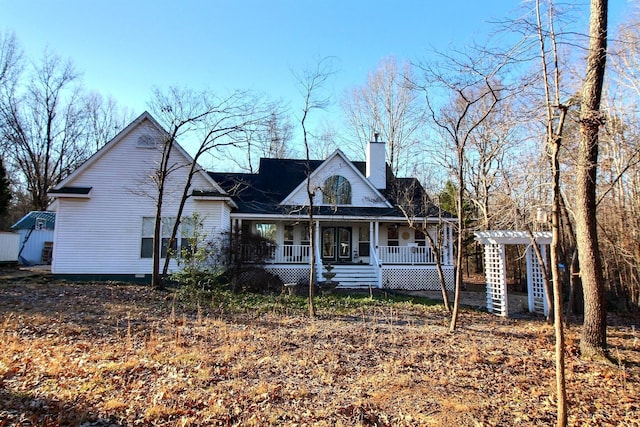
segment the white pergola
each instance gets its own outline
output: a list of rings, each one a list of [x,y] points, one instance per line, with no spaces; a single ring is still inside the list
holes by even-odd
[[[508,317],[508,303],[505,258],[505,245],[527,245],[526,253],[527,275],[528,305],[529,311],[546,315],[549,309],[545,295],[544,277],[537,257],[533,249],[531,236],[527,232],[519,231],[493,231],[474,232],[476,242],[484,244],[484,252],[486,283],[487,310],[492,313]],[[533,232],[535,241],[539,248],[546,266],[547,251],[552,239],[551,232]]]

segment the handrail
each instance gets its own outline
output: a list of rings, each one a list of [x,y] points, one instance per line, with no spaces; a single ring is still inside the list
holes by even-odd
[[[377,286],[378,288],[382,288],[382,276],[381,265],[377,252],[372,243],[370,243],[370,252],[372,260],[372,263],[374,267],[376,272]]]

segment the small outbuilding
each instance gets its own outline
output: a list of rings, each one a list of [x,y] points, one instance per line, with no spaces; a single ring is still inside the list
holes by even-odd
[[[30,265],[51,264],[54,237],[55,217],[55,212],[43,211],[31,211],[12,226],[13,230],[21,235],[20,240],[18,259],[19,263],[23,265]]]
[[[16,233],[10,232],[0,232],[0,264],[17,264],[18,256],[20,236]]]

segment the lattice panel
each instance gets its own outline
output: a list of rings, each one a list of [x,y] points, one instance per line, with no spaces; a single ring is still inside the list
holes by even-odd
[[[528,246],[526,254],[527,258],[527,273],[528,289],[529,311],[546,315],[548,311],[544,281],[544,276],[538,259],[532,246]],[[541,254],[543,259],[546,259],[546,246],[540,246]]]
[[[505,254],[504,245],[500,244],[486,244],[484,247],[486,284],[487,300],[487,311],[504,316],[508,316],[508,300],[506,292]]]
[[[437,271],[433,269],[408,268],[392,267],[383,266],[382,271],[382,284],[383,288],[391,289],[416,291],[425,290],[439,291],[441,288]],[[455,275],[453,267],[443,267],[443,271],[445,278],[446,288],[453,291],[455,283]]]
[[[270,272],[279,276],[281,280],[285,283],[309,283],[310,268],[307,266],[274,267],[269,266],[265,266],[265,269]]]

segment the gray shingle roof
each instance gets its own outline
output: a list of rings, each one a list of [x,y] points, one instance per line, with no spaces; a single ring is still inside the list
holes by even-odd
[[[307,177],[307,161],[303,159],[266,159],[261,159],[258,173],[231,173],[209,172],[210,176],[226,191],[230,194],[239,207],[234,212],[254,214],[288,214],[292,212],[304,212],[300,206],[280,206],[280,202],[294,190]],[[396,178],[387,167],[387,189],[380,191],[393,207],[389,208],[348,206],[317,206],[315,214],[320,215],[333,215],[363,217],[371,216],[376,217],[383,216],[404,217],[403,212],[397,208],[400,197],[403,204],[413,205],[413,216],[438,216],[439,209],[431,203],[424,189],[416,178]],[[322,164],[323,160],[309,160],[309,174]],[[352,162],[357,169],[364,175],[366,166],[365,162]],[[447,213],[442,213],[446,218],[451,216]],[[426,204],[421,203],[425,200]]]

